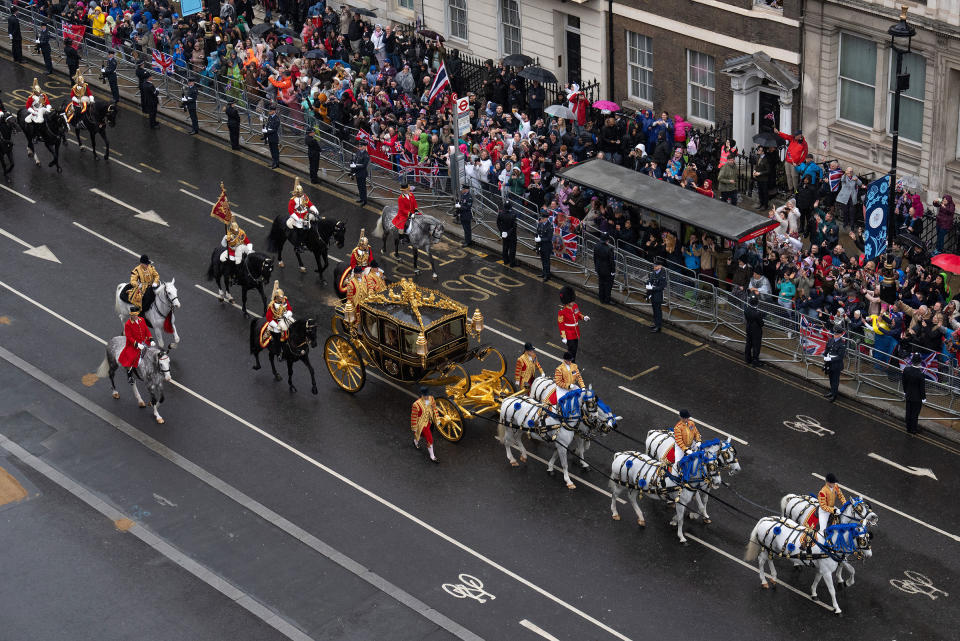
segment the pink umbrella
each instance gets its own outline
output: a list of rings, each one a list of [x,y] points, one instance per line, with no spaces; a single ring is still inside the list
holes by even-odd
[[[597,109],[613,112],[619,110],[620,106],[614,102],[602,100],[597,100],[599,101],[594,102],[592,106]]]

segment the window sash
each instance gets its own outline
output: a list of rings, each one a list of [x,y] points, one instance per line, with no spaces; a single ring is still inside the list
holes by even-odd
[[[688,77],[687,81],[688,91],[688,111],[691,116],[709,122],[715,122],[715,62],[713,57],[693,50],[688,50]]]
[[[875,42],[851,34],[841,33],[840,42],[840,55],[838,69],[840,77],[867,85],[874,86],[876,78],[877,48]]]
[[[632,97],[649,102],[653,101],[653,64],[652,41],[650,37],[628,31],[628,60],[629,92]]]
[[[397,7],[410,10],[414,10],[414,0],[397,0]]]
[[[448,0],[449,22],[449,28],[450,36],[464,41],[468,40],[467,19],[467,9],[465,0]]]
[[[517,0],[500,0],[500,15],[503,55],[509,55],[515,53],[521,53],[521,37],[520,14],[519,5]]]
[[[899,137],[917,143],[922,142],[922,133],[925,102],[910,97],[902,92],[901,96],[899,126]],[[893,132],[893,117],[895,92],[888,92],[888,132]]]

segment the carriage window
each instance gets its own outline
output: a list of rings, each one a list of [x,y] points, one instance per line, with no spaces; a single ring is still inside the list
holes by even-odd
[[[396,325],[390,322],[384,322],[383,328],[384,332],[383,339],[383,344],[387,347],[399,350],[399,331]]]
[[[412,330],[404,329],[403,334],[404,352],[411,355],[416,355],[416,342],[418,335],[418,333]]]
[[[379,325],[377,317],[367,313],[363,313],[363,324],[366,335],[372,339],[377,340],[379,337]]]
[[[429,351],[449,343],[464,336],[464,322],[462,318],[456,318],[444,324],[429,331],[426,336]]]

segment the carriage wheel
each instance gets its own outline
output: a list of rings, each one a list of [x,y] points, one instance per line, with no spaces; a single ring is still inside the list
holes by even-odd
[[[462,438],[463,432],[463,416],[458,406],[449,399],[445,397],[437,397],[435,400],[438,419],[437,429],[444,438],[451,442],[457,442]]]
[[[327,338],[324,345],[324,360],[331,376],[340,388],[352,394],[358,392],[363,386],[365,382],[365,367],[361,356],[351,342],[342,336],[335,334]]]

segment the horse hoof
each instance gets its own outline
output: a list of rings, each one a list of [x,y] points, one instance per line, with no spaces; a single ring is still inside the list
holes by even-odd
[[[854,579],[852,578],[845,582],[845,585],[848,587],[852,587],[854,584]],[[844,583],[842,583],[838,585],[844,585]]]
[[[775,580],[774,579],[770,579],[770,586],[772,589],[776,589],[777,585]]]
[[[638,526],[645,528],[646,524],[645,525],[645,521],[638,519]]]
[[[282,377],[279,375],[275,375],[274,378],[275,382],[279,382],[282,381]]]
[[[621,517],[617,514],[613,514],[612,517],[613,520],[617,521],[621,520]]]
[[[291,385],[290,384],[289,389],[290,393],[292,394],[297,392],[297,388],[295,386]]]
[[[143,401],[139,401],[141,402],[138,402],[138,407],[141,408],[141,409],[146,407],[146,405]]]
[[[841,617],[842,615],[842,611],[838,609],[836,609],[834,613],[836,616]]]
[[[278,266],[281,268],[284,268],[285,266],[284,262],[282,260],[278,262]]]
[[[112,393],[112,397],[115,399],[119,399],[120,397],[119,393],[115,391]]]
[[[520,459],[521,462],[526,463],[527,461],[527,457],[525,456],[521,456]]]
[[[438,279],[438,275],[435,273],[433,273],[432,276],[433,279]]]
[[[300,273],[306,273],[307,269],[306,268],[301,266],[299,269]]]
[[[155,421],[159,424],[164,424],[165,420],[161,417],[157,417]]]
[[[702,522],[705,524],[711,524],[712,522],[713,521],[709,518],[703,518]]]
[[[318,393],[318,388],[316,387],[312,387],[311,390],[312,394],[317,395]]]
[[[519,467],[519,463],[517,461],[513,460],[509,462],[512,467]]]
[[[63,167],[57,166],[57,174],[62,173],[62,168]]]
[[[761,584],[762,589],[768,589],[771,587],[768,585],[769,584],[765,582]]]
[[[687,540],[684,539],[679,541],[680,545],[684,546],[688,546],[689,544]]]
[[[567,483],[567,488],[571,490],[576,489],[576,488],[575,484],[571,483]]]
[[[253,371],[254,370],[258,370],[261,369],[261,366],[259,365],[256,365],[252,366]]]

